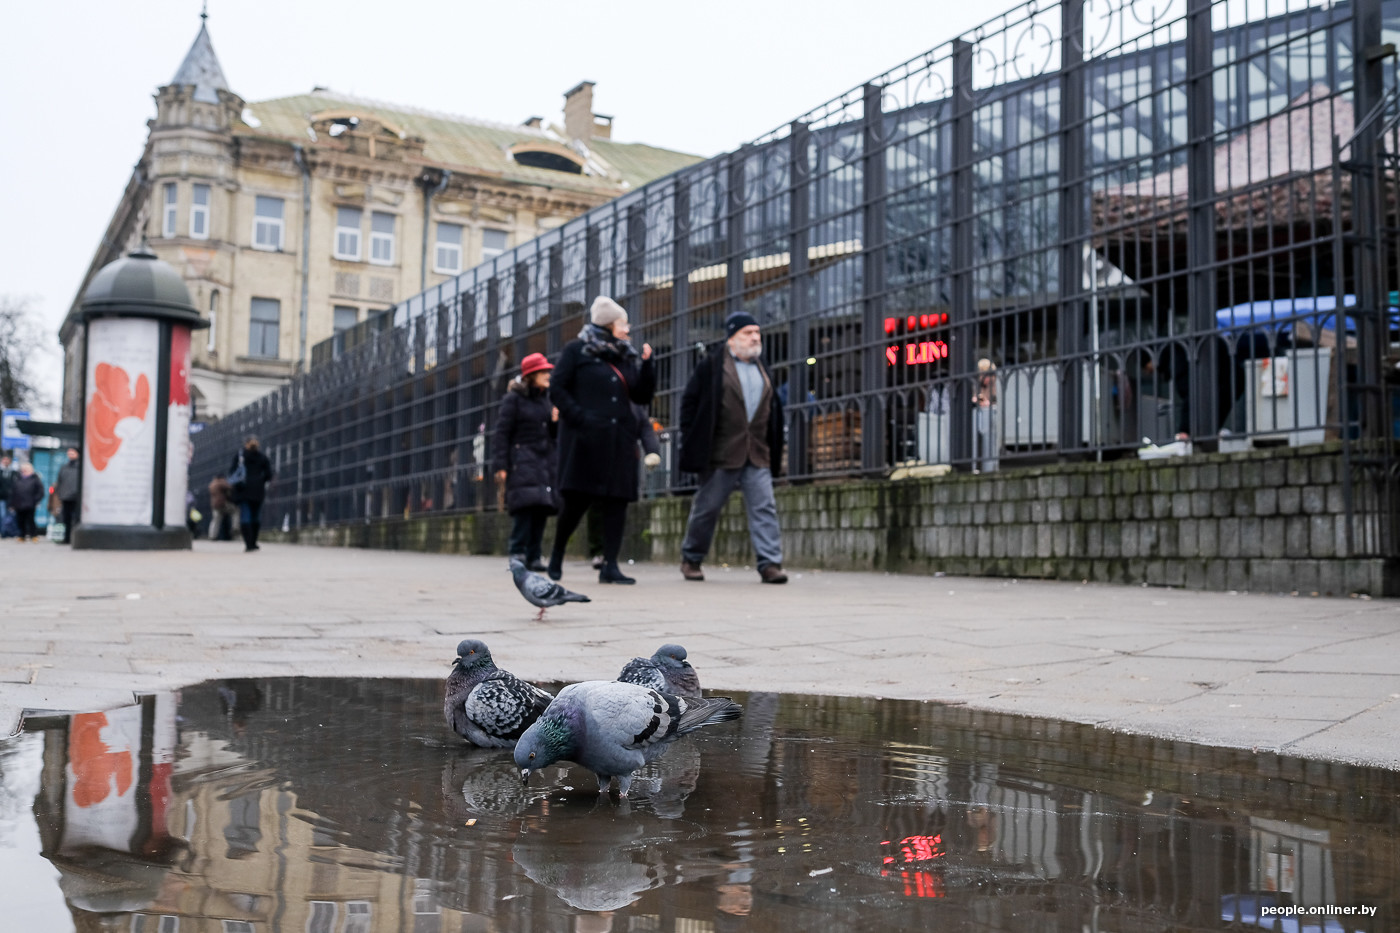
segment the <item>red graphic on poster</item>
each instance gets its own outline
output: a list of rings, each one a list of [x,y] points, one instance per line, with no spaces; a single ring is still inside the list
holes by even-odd
[[[116,435],[116,424],[124,418],[132,416],[144,421],[150,398],[148,378],[143,374],[138,377],[133,394],[130,385],[130,379],[125,369],[105,363],[98,363],[95,372],[95,389],[88,404],[86,433],[89,458],[97,471],[103,471],[122,445],[122,439]]]
[[[171,331],[171,367],[169,403],[171,406],[190,405],[189,378],[188,372],[191,338],[191,330],[183,327],[174,327]]]
[[[72,719],[72,732],[70,762],[75,778],[73,801],[79,807],[90,807],[105,800],[112,789],[114,778],[117,795],[123,796],[130,787],[132,779],[132,759],[129,751],[112,752],[99,733],[108,725],[108,717],[103,713],[76,714]]]

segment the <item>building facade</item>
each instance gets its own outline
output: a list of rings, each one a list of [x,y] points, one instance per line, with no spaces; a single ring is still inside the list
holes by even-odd
[[[214,420],[264,395],[307,367],[310,346],[375,317],[395,303],[698,158],[660,148],[611,140],[611,118],[592,114],[592,82],[582,82],[566,94],[563,126],[551,126],[535,116],[516,127],[349,96],[318,87],[306,94],[248,103],[229,87],[204,25],[170,83],[158,90],[148,141],[74,301],[75,309],[93,273],[143,240],[181,273],[211,325],[194,347],[191,380],[198,420]],[[81,404],[81,329],[72,313],[60,334],[66,353],[64,415],[77,421]]]

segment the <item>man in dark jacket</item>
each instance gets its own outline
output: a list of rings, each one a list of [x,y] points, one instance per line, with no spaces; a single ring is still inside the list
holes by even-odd
[[[44,483],[29,462],[21,463],[18,477],[14,482],[8,500],[10,507],[15,511],[19,530],[18,534],[21,541],[32,539],[40,541],[35,520],[35,512],[44,495]]]
[[[788,582],[782,567],[783,553],[772,479],[780,470],[783,444],[783,411],[778,392],[761,360],[761,331],[755,317],[740,311],[725,319],[727,341],[713,345],[694,370],[686,386],[681,403],[681,470],[700,474],[701,484],[694,497],[683,543],[681,571],[686,580],[703,581],[702,563],[710,548],[720,513],[734,488],[741,487],[761,582],[775,584]]]
[[[72,531],[79,520],[79,492],[81,465],[77,448],[69,447],[67,451],[67,462],[60,468],[55,485],[55,494],[62,506],[61,518],[64,528],[63,543],[70,544]]]

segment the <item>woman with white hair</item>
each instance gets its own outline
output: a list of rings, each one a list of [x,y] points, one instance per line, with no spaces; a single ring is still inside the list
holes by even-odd
[[[559,483],[564,505],[560,513],[548,573],[552,580],[561,580],[563,560],[569,539],[592,504],[597,503],[603,519],[603,565],[599,573],[599,583],[632,584],[635,580],[622,574],[617,563],[622,540],[627,504],[638,498],[638,445],[643,427],[632,405],[648,406],[656,389],[651,345],[644,344],[639,353],[628,340],[630,326],[626,310],[606,296],[599,296],[592,304],[589,318],[578,338],[565,346],[554,371],[550,394],[560,418],[558,438]]]

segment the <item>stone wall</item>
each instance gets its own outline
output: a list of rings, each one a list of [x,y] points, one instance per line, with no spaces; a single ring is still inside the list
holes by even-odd
[[[1348,558],[1341,450],[1336,444],[1157,460],[1064,464],[973,475],[780,486],[776,490],[788,567],[1015,577],[1176,586],[1198,589],[1331,594],[1400,595],[1400,564],[1393,560]],[[504,554],[510,519],[496,512],[446,516],[429,516],[294,532],[288,537],[308,543],[476,554]],[[690,499],[676,496],[642,501],[632,508],[622,557],[678,564]],[[708,564],[754,565],[741,499],[734,496],[722,516]],[[576,557],[586,553],[582,527],[570,547]]]

